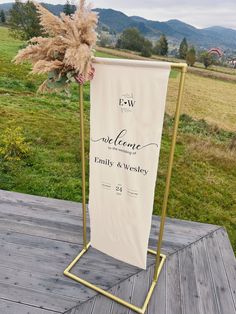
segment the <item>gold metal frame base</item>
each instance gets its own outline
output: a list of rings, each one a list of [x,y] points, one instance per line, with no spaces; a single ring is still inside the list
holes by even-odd
[[[139,307],[122,299],[107,291],[75,275],[70,272],[71,270],[85,253],[87,252],[91,245],[91,243],[88,243],[87,245],[78,255],[64,271],[64,275],[90,288],[107,297],[138,313],[143,314],[145,313],[147,307],[153,293],[156,285],[162,268],[166,259],[166,256],[162,254],[160,256],[161,258],[158,269],[156,281],[154,278],[153,280],[150,287],[142,307]],[[151,249],[148,249],[148,253],[155,255],[157,255],[157,252]]]

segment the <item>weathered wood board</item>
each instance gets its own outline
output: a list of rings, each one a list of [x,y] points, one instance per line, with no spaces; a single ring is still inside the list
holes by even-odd
[[[133,312],[64,276],[63,271],[81,249],[82,239],[82,213],[81,204],[77,203],[34,196],[0,190],[0,314],[48,314],[52,313],[83,314],[133,314]],[[222,227],[211,225],[173,219],[167,219],[164,237],[163,251],[168,257],[147,310],[147,314],[236,314],[236,260],[226,232]],[[153,256],[148,256],[148,270],[144,271],[113,259],[91,248],[74,268],[73,272],[135,304],[141,306],[147,292],[152,279],[154,260]],[[158,231],[159,221],[158,217],[153,216],[152,228],[149,243],[150,247],[155,248]]]

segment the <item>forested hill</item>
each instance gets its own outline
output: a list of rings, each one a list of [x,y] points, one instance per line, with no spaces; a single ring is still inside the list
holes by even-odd
[[[187,41],[195,45],[199,48],[206,48],[219,47],[223,50],[227,50],[236,51],[236,30],[231,29],[218,26],[208,27],[210,28],[199,29],[191,25],[185,23],[179,20],[171,20],[164,22],[158,21],[158,15],[156,21],[149,20],[138,16],[128,16],[122,12],[111,9],[102,9],[98,8],[94,9],[99,12],[100,20],[100,26],[114,33],[120,33],[125,29],[129,27],[136,27],[145,36],[152,39],[158,39],[161,34],[164,33],[172,43],[178,44],[185,36]],[[63,11],[63,5],[54,5],[45,3],[44,5],[52,12],[57,15]],[[7,10],[11,9],[12,3],[6,3],[4,4],[0,4],[0,9]]]

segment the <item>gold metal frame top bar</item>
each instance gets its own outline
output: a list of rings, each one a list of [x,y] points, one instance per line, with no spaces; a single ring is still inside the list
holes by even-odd
[[[187,72],[187,69],[188,67],[186,63],[170,63],[171,68],[174,69],[180,69],[185,72]]]
[[[168,65],[172,68],[181,69],[187,68],[187,64],[185,63],[174,63],[165,61],[149,60],[126,59],[113,58],[109,58],[93,57],[92,60],[93,63],[101,64],[114,65],[126,66],[145,67],[149,67],[154,68],[152,69],[166,67],[166,65]]]
[[[64,272],[65,275],[78,282],[83,284],[92,289],[139,313],[145,313],[146,309],[158,280],[160,272],[166,258],[161,252],[167,208],[171,177],[172,172],[177,133],[180,115],[180,111],[183,95],[185,78],[187,70],[187,64],[183,63],[170,63],[171,69],[181,70],[177,101],[176,107],[174,124],[171,145],[167,172],[165,189],[163,202],[158,240],[157,241],[157,251],[149,249],[148,252],[156,255],[154,274],[152,283],[142,308],[140,308],[124,300],[119,298],[79,277],[72,274],[70,271],[89,248],[91,243],[87,241],[87,231],[86,208],[86,184],[85,151],[84,128],[84,110],[83,89],[83,85],[79,86],[80,125],[81,151],[82,177],[82,199],[83,221],[83,249],[79,254],[66,269]],[[94,58],[92,62],[96,62],[96,58]],[[156,65],[159,62],[155,62]],[[101,58],[99,58],[101,63]]]

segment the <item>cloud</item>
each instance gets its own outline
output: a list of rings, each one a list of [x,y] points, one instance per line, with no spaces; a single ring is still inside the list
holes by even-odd
[[[112,0],[86,0],[92,3],[94,7],[105,8],[110,8],[121,11],[130,16],[133,15],[137,15],[149,19],[161,21],[165,21],[171,19],[178,19],[197,27],[200,28],[212,26],[222,26],[236,29],[235,8],[235,0],[197,0],[191,1],[187,0]],[[42,1],[54,4],[60,3],[64,4],[67,0],[44,0]],[[0,4],[8,1],[6,0],[0,0]],[[72,0],[75,4],[77,0]]]
[[[185,8],[178,11],[178,8],[173,8],[167,11],[166,9],[160,8],[149,10],[145,9],[135,10],[135,11],[131,9],[126,11],[128,15],[142,15],[150,19],[163,21],[171,19],[178,19],[197,27],[200,28],[212,26],[222,26],[234,28],[236,29],[236,23],[235,14],[232,9],[215,8],[214,10],[210,9],[209,10],[205,9],[203,12],[202,8],[194,7],[196,8]]]
[[[141,0],[113,0],[109,1],[105,0],[98,0],[93,2],[98,7],[111,8],[122,11],[128,15],[138,15],[149,19],[163,21],[171,19],[179,19],[200,28],[205,27],[218,25],[219,26],[231,27],[236,29],[235,8],[235,0],[224,0],[226,1],[218,0],[200,0],[196,1],[182,0]]]

